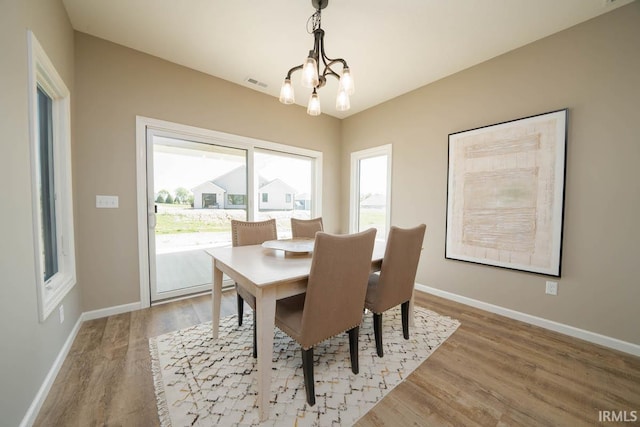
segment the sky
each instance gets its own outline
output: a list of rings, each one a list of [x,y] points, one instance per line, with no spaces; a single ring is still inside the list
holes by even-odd
[[[164,189],[174,194],[177,187],[183,187],[189,190],[206,181],[211,180],[245,164],[246,154],[245,150],[222,147],[208,144],[190,142],[161,137],[154,137],[154,151],[154,193]],[[289,185],[296,189],[298,193],[311,193],[312,171],[312,161],[308,158],[271,153],[256,149],[254,159],[259,175],[269,181],[279,178]],[[362,159],[360,163],[360,194],[386,194],[387,176],[387,155]]]
[[[245,164],[245,157],[236,155],[213,155],[209,153],[198,154],[194,149],[180,154],[154,150],[154,193],[164,189],[174,194],[176,188],[183,187],[189,190],[206,181],[211,180]],[[311,187],[311,161],[305,158],[300,159],[256,152],[254,156],[259,175],[270,181],[278,177],[297,190],[298,193],[310,193]]]

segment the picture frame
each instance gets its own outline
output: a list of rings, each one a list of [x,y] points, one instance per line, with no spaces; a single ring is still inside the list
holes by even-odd
[[[561,272],[562,237],[563,226],[568,108],[448,134],[448,177],[445,258],[559,277]]]

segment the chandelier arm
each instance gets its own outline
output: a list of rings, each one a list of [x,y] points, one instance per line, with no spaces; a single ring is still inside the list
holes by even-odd
[[[326,67],[322,75],[323,77],[327,77],[325,76],[330,75],[334,77],[339,80],[340,79],[340,75],[333,71],[331,68],[327,67]]]
[[[321,32],[320,37],[319,50],[320,56],[325,67],[330,69],[331,73],[336,74],[330,67],[334,64],[338,62],[342,64],[343,68],[348,68],[347,62],[341,58],[329,58],[324,49],[324,31],[322,30],[316,31]],[[316,42],[318,38],[316,35]]]
[[[300,70],[303,68],[303,64],[296,66],[290,69],[287,74],[286,77],[286,79],[290,79],[291,78],[291,74],[298,70]]]
[[[323,76],[328,74],[333,76],[337,78],[338,79],[340,79],[340,75],[334,71],[331,67],[333,65],[337,63],[341,63],[343,68],[348,68],[347,62],[343,59],[342,58],[338,58],[336,59],[328,60],[331,62],[326,63],[323,58],[323,62],[325,63],[325,69],[323,73]]]

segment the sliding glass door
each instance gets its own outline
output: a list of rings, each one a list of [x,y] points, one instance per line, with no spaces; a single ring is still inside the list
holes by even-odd
[[[181,136],[149,129],[147,133],[147,171],[148,197],[149,233],[149,269],[151,300],[154,301],[211,290],[211,260],[205,249],[212,247],[231,244],[230,219],[246,220],[248,199],[247,172],[247,150],[185,139]]]
[[[211,259],[205,250],[215,246],[231,245],[231,219],[255,221],[273,218],[277,221],[279,238],[291,237],[290,218],[313,218],[321,215],[322,152],[144,117],[137,117],[136,156],[138,191],[138,239],[140,250],[140,293],[142,306],[158,301],[211,290],[212,271]]]

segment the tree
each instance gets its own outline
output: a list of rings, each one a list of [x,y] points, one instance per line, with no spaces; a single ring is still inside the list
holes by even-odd
[[[163,201],[158,203],[164,203],[164,202],[169,195],[170,194],[167,190],[163,189],[161,190],[159,190],[157,194],[157,198],[158,198],[162,197]]]
[[[170,195],[172,194],[168,193],[165,199],[165,203],[169,204],[173,204],[174,202],[174,198]]]
[[[187,189],[183,187],[180,187],[175,189],[175,198],[176,202],[183,204],[187,203],[191,194],[191,192]]]
[[[156,203],[165,203],[165,200],[162,194],[158,194],[157,198],[156,199]]]

